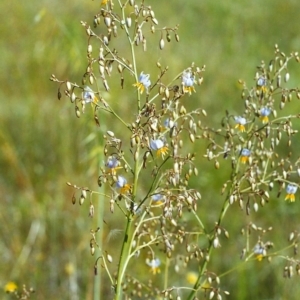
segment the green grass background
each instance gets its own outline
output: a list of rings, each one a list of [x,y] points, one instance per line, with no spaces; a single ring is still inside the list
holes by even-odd
[[[81,19],[92,23],[93,15],[100,10],[100,1],[78,0],[69,1],[47,0],[33,1],[1,1],[0,6],[1,23],[0,28],[0,97],[1,101],[0,114],[0,254],[2,259],[0,271],[0,285],[4,286],[7,281],[14,280],[20,287],[23,283],[36,289],[35,299],[92,299],[94,258],[89,255],[89,229],[97,227],[96,222],[88,218],[88,206],[80,207],[71,205],[72,190],[65,185],[68,180],[83,186],[97,187],[97,163],[94,150],[97,145],[94,135],[102,133],[93,126],[88,111],[80,120],[75,117],[73,106],[66,99],[57,101],[57,86],[48,80],[52,72],[60,78],[68,78],[80,83],[86,62],[86,35],[80,23]],[[242,111],[243,105],[237,80],[242,79],[252,84],[257,65],[272,58],[275,42],[287,53],[300,50],[299,16],[300,2],[296,0],[211,1],[207,0],[172,1],[162,0],[147,2],[152,6],[161,25],[179,25],[180,42],[167,44],[164,51],[158,50],[158,38],[149,44],[147,53],[140,53],[139,60],[142,69],[154,69],[156,60],[170,67],[170,78],[192,63],[207,66],[203,85],[189,99],[191,109],[200,106],[208,111],[209,116],[208,122],[218,127],[226,109],[237,114]],[[284,262],[278,259],[269,264],[265,261],[252,263],[221,279],[222,286],[231,291],[230,299],[298,299],[300,277],[286,279],[282,277]],[[279,249],[284,243],[290,230],[299,230],[299,202],[289,205],[271,195],[275,198],[257,215],[257,225],[265,227],[274,226],[272,240]],[[211,164],[204,161],[197,167],[201,170],[198,182],[194,182],[204,196],[198,208],[209,216],[207,222],[213,221],[223,200],[219,192],[229,170],[225,163],[221,163],[221,168],[217,173]],[[229,251],[216,250],[214,268],[222,273],[235,262],[239,263],[239,255],[243,245],[243,238],[239,234],[242,225],[248,222],[244,212],[234,207],[224,224],[231,237],[229,241],[220,242],[230,244]],[[129,96],[123,95],[117,87],[111,97],[116,108],[130,110],[126,104]],[[295,64],[291,68],[291,86],[297,86],[300,78],[300,67]],[[205,147],[204,142],[197,142],[194,150],[202,157]],[[112,218],[110,228],[104,229],[106,235],[110,229],[121,229],[122,225]],[[118,245],[121,234],[106,242],[112,246]],[[288,108],[296,112],[299,108],[299,103],[295,101]],[[0,298],[8,299],[12,298],[0,290]],[[113,129],[117,131],[123,130],[113,123]],[[295,143],[294,151],[300,147]],[[111,289],[107,285],[106,294]]]

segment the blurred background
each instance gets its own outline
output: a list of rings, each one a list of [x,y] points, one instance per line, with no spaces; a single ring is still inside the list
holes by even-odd
[[[24,284],[37,290],[33,298],[40,299],[92,299],[94,258],[89,255],[89,230],[99,225],[88,217],[88,205],[80,207],[71,203],[74,191],[66,185],[67,181],[83,186],[97,189],[97,159],[93,151],[98,143],[94,137],[102,134],[104,127],[96,129],[88,111],[79,120],[75,117],[74,108],[67,99],[57,100],[57,85],[48,80],[53,72],[59,79],[69,79],[80,84],[86,65],[86,34],[79,21],[86,21],[92,25],[93,17],[100,9],[100,1],[82,0],[39,0],[25,1],[0,1],[1,26],[0,57],[0,97],[1,101],[0,116],[0,254],[2,258],[0,273],[1,299],[13,299],[12,295],[5,295],[4,287],[7,282],[14,281],[20,287]],[[287,53],[300,50],[300,36],[298,23],[300,7],[299,0],[212,1],[208,0],[171,1],[165,0],[149,1],[161,26],[179,24],[180,43],[167,43],[163,52],[158,47],[159,36],[140,60],[155,71],[156,60],[170,67],[170,78],[194,62],[200,66],[205,64],[204,83],[190,99],[191,108],[201,107],[207,110],[210,122],[218,127],[226,109],[237,115],[243,108],[238,80],[243,79],[252,87],[256,68],[263,59],[267,62],[273,57],[274,45],[278,44],[281,50]],[[300,292],[299,278],[283,279],[284,261],[275,258],[271,265],[266,261],[250,263],[230,274],[221,278],[221,285],[232,293],[229,299],[297,299]],[[279,250],[286,242],[289,231],[299,230],[299,206],[297,202],[291,207],[274,194],[271,203],[259,212],[257,224],[265,228],[273,225],[272,241]],[[204,170],[193,184],[198,187],[204,197],[199,207],[214,218],[223,199],[220,195],[221,186],[228,178],[227,165],[216,172],[211,164],[204,161],[198,168]],[[220,248],[215,264],[211,267],[221,273],[228,269],[235,260],[239,264],[239,255],[244,245],[238,231],[247,223],[247,216],[237,208],[230,212],[224,225],[232,238],[227,242],[226,253]],[[297,86],[300,78],[300,67],[293,62],[290,69],[290,86]],[[112,101],[122,101],[122,91],[118,88],[111,96]],[[202,157],[206,144],[198,142],[194,151]],[[295,101],[289,104],[292,111],[299,111],[299,103]],[[122,228],[113,217],[109,224],[114,228]],[[130,106],[123,109],[130,111]]]

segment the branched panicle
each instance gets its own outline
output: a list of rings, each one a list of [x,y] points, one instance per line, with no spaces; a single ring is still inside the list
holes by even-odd
[[[95,217],[97,208],[95,196],[101,197],[101,203],[112,214],[100,220],[97,230],[91,230],[90,250],[93,256],[97,248],[100,254],[95,261],[94,270],[97,275],[99,268],[104,268],[116,299],[124,299],[122,295],[152,299],[157,296],[193,299],[204,294],[210,298],[220,299],[230,293],[223,289],[218,271],[209,269],[219,248],[226,252],[226,242],[231,233],[222,225],[228,211],[236,205],[249,216],[265,207],[274,195],[280,197],[283,190],[287,191],[284,199],[294,202],[300,173],[299,158],[293,151],[294,136],[299,132],[292,125],[300,117],[298,113],[286,115],[284,110],[292,100],[300,97],[300,90],[289,86],[288,64],[293,60],[299,61],[298,53],[284,54],[276,45],[274,57],[267,66],[263,61],[258,68],[250,85],[240,79],[244,109],[237,116],[226,111],[219,128],[206,126],[207,114],[204,108],[189,110],[188,103],[202,83],[206,65],[199,67],[193,63],[182,70],[162,66],[162,62],[153,62],[152,70],[147,70],[140,64],[150,35],[157,36],[157,47],[163,50],[166,41],[179,41],[178,27],[160,27],[153,10],[144,0],[138,4],[133,0],[122,1],[108,0],[103,2],[100,11],[96,13],[91,23],[81,22],[87,36],[87,65],[80,84],[67,80],[58,80],[54,74],[50,79],[58,84],[58,100],[64,95],[71,100],[77,118],[87,111],[91,113],[96,126],[107,128],[99,145],[102,152],[98,177],[87,187],[66,183],[74,189],[72,203],[89,201],[89,217]],[[245,237],[245,246],[236,254],[242,258],[240,265],[251,260],[271,259],[291,247],[297,252],[298,232],[290,233],[286,249],[276,249],[271,239],[272,227],[265,229],[252,222],[237,224]],[[211,199],[192,184],[199,175],[199,168],[206,159],[213,162],[217,171],[225,164],[229,165],[220,196],[219,206],[212,209],[217,217],[212,223],[209,213],[204,213],[200,208]],[[124,229],[112,231],[108,234],[112,239],[116,232],[122,236],[122,246],[112,255],[98,235],[104,224],[112,223],[117,210],[121,213]],[[294,257],[280,255],[288,262],[283,271],[286,278],[300,272],[300,262]],[[113,99],[118,94],[115,82],[118,82],[126,103],[122,103],[123,111]],[[206,147],[206,153],[199,153],[194,146],[196,142]],[[231,273],[237,266],[231,266],[223,275]],[[195,265],[200,266],[195,273]],[[116,266],[110,263],[117,261]],[[97,190],[97,183],[101,190]]]

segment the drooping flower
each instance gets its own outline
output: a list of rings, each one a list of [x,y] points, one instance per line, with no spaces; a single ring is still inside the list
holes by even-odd
[[[150,265],[150,272],[152,272],[155,276],[155,274],[160,273],[160,271],[159,267],[161,264],[161,263],[160,259],[156,258],[156,259],[153,258],[152,260],[148,259],[147,258],[146,263],[149,267]]]
[[[128,182],[127,181],[123,176],[119,176],[117,177],[116,186],[118,188],[120,188],[120,193],[123,194],[127,193],[130,189],[130,185],[126,183]]]
[[[162,156],[163,159],[164,157],[164,155],[168,153],[168,147],[166,146],[164,146],[164,142],[162,140],[158,139],[154,140],[151,140],[150,142],[150,146],[151,150],[157,151],[157,156]]]
[[[148,91],[149,86],[150,88],[151,83],[150,79],[149,81],[150,75],[148,74],[144,74],[142,71],[137,82],[138,83],[133,84],[133,86],[136,86],[138,90],[142,94],[146,88],[147,93]]]
[[[296,185],[292,184],[288,184],[286,188],[287,196],[286,194],[285,200],[289,200],[290,202],[294,202],[295,200],[295,194],[297,191],[298,187]]]
[[[265,77],[259,77],[256,83],[257,87],[257,89],[262,90],[264,92],[268,91],[267,90],[267,81]]]
[[[192,92],[196,92],[194,86],[195,80],[193,75],[191,71],[184,71],[182,75],[182,80],[183,92],[185,93],[189,93],[191,95]]]
[[[151,197],[152,201],[156,203],[154,204],[160,204],[164,202],[165,200],[165,196],[159,193],[155,194],[154,193]]]
[[[17,284],[16,286],[15,282],[9,281],[11,282],[7,282],[4,287],[4,291],[7,293],[12,293],[16,291],[17,289]]]
[[[240,116],[235,116],[234,118],[236,123],[237,123],[235,127],[236,128],[237,128],[242,132],[246,131],[245,130],[245,125],[247,122],[245,118]]]
[[[249,149],[245,148],[243,148],[241,152],[240,157],[241,162],[245,164],[248,161],[251,154],[251,151]]]
[[[263,124],[265,124],[269,122],[269,120],[268,116],[270,115],[271,111],[271,109],[267,107],[262,107],[260,111],[261,119]]]
[[[116,170],[121,168],[120,166],[119,168],[120,162],[115,156],[111,156],[109,157],[108,158],[108,159],[106,163],[106,167],[108,167],[109,168],[112,175],[115,175],[116,174]]]
[[[98,100],[91,88],[87,86],[85,86],[83,91],[82,96],[83,101],[85,104],[92,103],[96,104]]]
[[[264,246],[260,243],[259,243],[257,244],[256,244],[253,250],[253,252],[255,255],[257,260],[260,261],[266,256],[266,250]]]

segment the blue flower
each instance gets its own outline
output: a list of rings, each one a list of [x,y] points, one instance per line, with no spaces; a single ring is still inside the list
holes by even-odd
[[[271,111],[271,109],[267,107],[262,107],[260,111],[261,119],[263,124],[265,124],[269,122],[269,120],[268,116],[270,115]]]
[[[245,164],[249,159],[250,155],[251,155],[251,151],[249,149],[245,148],[243,148],[241,152],[241,154],[240,158],[241,162]]]
[[[261,261],[263,258],[264,257],[266,256],[266,251],[264,246],[260,243],[259,243],[257,244],[256,244],[253,250],[254,254],[255,254],[258,261]]]
[[[92,103],[96,104],[98,100],[91,88],[87,86],[85,86],[82,94],[83,101],[85,104]]]
[[[196,92],[194,86],[195,80],[193,75],[191,71],[184,71],[182,75],[182,79],[183,91],[185,93],[189,93],[191,95],[192,92]]]
[[[110,156],[107,161],[106,166],[109,168],[113,169],[117,167],[118,167],[119,163],[119,160],[115,157],[114,156]]]
[[[133,86],[136,86],[138,90],[142,94],[146,88],[147,92],[148,92],[148,88],[150,87],[151,83],[151,81],[149,79],[150,75],[148,74],[144,74],[142,71],[140,75],[137,83],[133,84]]]
[[[267,81],[265,77],[259,77],[256,83],[258,89],[263,91],[264,92],[268,91],[267,90]]]
[[[131,185],[127,184],[127,180],[122,176],[118,176],[117,179],[116,183],[116,187],[121,189],[120,192],[122,194],[124,194],[130,190],[130,186]]]
[[[295,200],[295,194],[297,191],[298,187],[296,185],[292,184],[288,184],[286,188],[287,196],[286,194],[285,200],[289,200],[290,202],[294,202]]]
[[[156,203],[156,204],[160,204],[160,203],[164,202],[165,198],[164,200],[165,196],[159,193],[155,194],[154,193],[151,197],[152,201]]]
[[[236,128],[237,128],[242,132],[246,131],[245,130],[245,125],[247,122],[245,118],[240,116],[235,116],[234,118],[236,123],[237,123],[235,127]]]
[[[110,170],[111,174],[115,175],[116,174],[116,170],[122,168],[120,167],[119,166],[120,162],[115,156],[112,156],[108,157],[108,159],[106,163],[106,168],[107,166]]]
[[[154,140],[151,140],[150,143],[150,149],[156,151],[157,151],[157,156],[162,156],[163,159],[164,157],[164,155],[167,154],[168,150],[168,147],[166,146],[164,146],[164,142],[162,140],[158,139]]]

